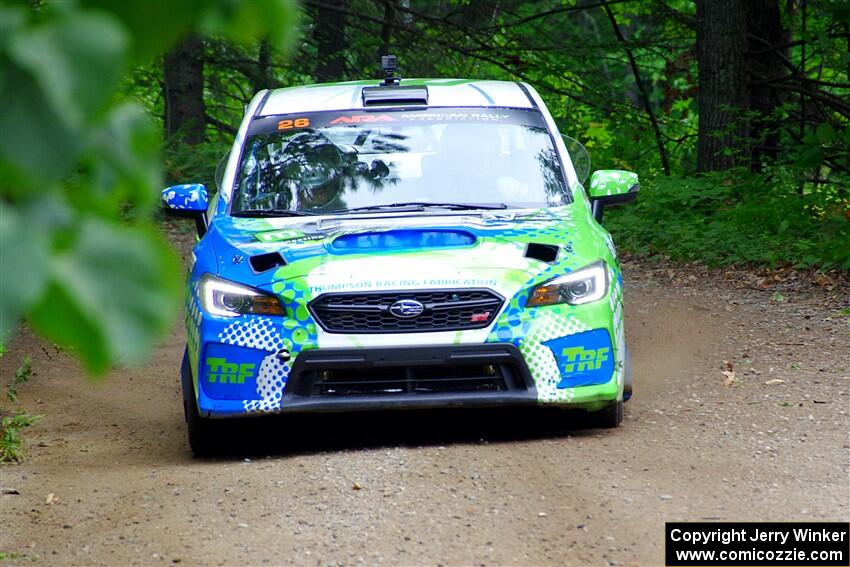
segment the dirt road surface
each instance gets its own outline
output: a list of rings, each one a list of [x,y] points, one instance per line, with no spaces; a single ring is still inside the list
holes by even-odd
[[[208,565],[316,564],[650,565],[663,563],[663,524],[675,520],[849,520],[850,328],[839,310],[847,307],[847,287],[786,289],[781,282],[732,283],[709,271],[698,276],[626,266],[627,332],[634,358],[636,394],[627,405],[624,426],[615,430],[581,430],[562,414],[508,410],[317,416],[258,421],[240,432],[239,456],[214,460],[193,460],[186,443],[177,376],[185,336],[178,326],[144,368],[116,371],[100,384],[87,381],[72,358],[24,331],[11,345],[1,365],[4,384],[26,354],[33,358],[33,379],[20,391],[24,407],[45,417],[27,432],[28,460],[0,468],[0,484],[8,494],[0,495],[0,551],[6,554],[2,564]],[[723,376],[730,363],[735,383]]]

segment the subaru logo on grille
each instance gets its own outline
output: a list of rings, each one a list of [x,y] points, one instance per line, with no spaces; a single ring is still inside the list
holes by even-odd
[[[412,318],[421,314],[424,310],[423,304],[418,301],[409,299],[403,299],[395,302],[389,307],[389,311],[396,317],[401,318]]]

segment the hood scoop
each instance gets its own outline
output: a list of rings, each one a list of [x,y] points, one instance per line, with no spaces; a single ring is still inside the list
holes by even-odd
[[[251,256],[249,260],[252,269],[257,273],[261,273],[277,267],[286,265],[286,263],[282,256],[277,252],[273,252]]]
[[[426,248],[459,247],[473,246],[477,240],[476,236],[470,232],[458,230],[425,229],[423,230],[393,230],[362,232],[343,235],[333,240],[330,246],[331,252],[339,254],[352,253],[367,251],[378,252],[383,251],[414,250]]]
[[[557,259],[560,249],[559,245],[555,245],[536,243],[529,243],[526,248],[525,257],[536,259],[543,262],[552,263]]]

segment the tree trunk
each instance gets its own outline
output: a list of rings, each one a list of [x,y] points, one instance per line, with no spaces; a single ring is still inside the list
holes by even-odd
[[[381,45],[379,55],[380,56],[391,54],[391,47],[395,15],[395,0],[384,0],[384,12],[381,30]]]
[[[749,61],[750,109],[753,110],[750,136],[753,141],[751,166],[755,171],[767,161],[775,160],[778,154],[780,123],[774,114],[783,101],[780,91],[774,88],[777,80],[787,73],[782,61],[784,50],[780,48],[787,40],[787,34],[782,24],[779,0],[746,0]]]
[[[272,64],[272,48],[268,40],[263,40],[260,42],[257,59],[256,72],[250,77],[253,93],[259,92],[260,90],[276,88],[279,86],[278,81],[275,79]]]
[[[697,53],[699,73],[699,91],[698,96],[699,118],[697,160],[698,171],[712,171],[725,170],[741,163],[749,132],[745,113],[749,108],[747,49],[746,11],[744,5],[748,0],[697,0]]]
[[[205,138],[205,118],[203,60],[203,43],[198,37],[190,36],[185,39],[164,57],[165,109],[165,125],[167,135],[179,135],[184,142],[194,145],[203,142]]]
[[[318,60],[315,72],[315,78],[317,82],[339,81],[345,77],[345,56],[346,40],[345,36],[346,18],[346,0],[332,0],[327,3],[333,6],[322,5],[317,9],[314,21],[314,38],[316,42]]]

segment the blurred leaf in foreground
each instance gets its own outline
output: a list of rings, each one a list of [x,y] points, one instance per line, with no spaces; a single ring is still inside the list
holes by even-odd
[[[89,0],[79,3],[47,3],[33,9],[22,5],[0,6],[0,134],[0,346],[6,341],[20,319],[28,320],[37,332],[75,353],[92,373],[102,373],[115,364],[140,362],[148,354],[158,336],[167,329],[178,312],[182,272],[174,252],[152,226],[150,215],[162,183],[158,136],[154,126],[138,104],[121,100],[117,91],[122,78],[132,65],[165,51],[188,32],[214,33],[240,42],[266,37],[281,48],[295,25],[299,8],[292,1],[253,3],[228,0],[168,3],[133,0],[119,3]]]

